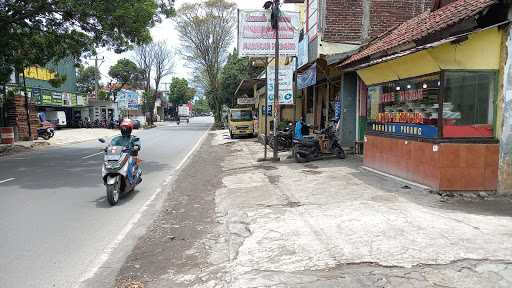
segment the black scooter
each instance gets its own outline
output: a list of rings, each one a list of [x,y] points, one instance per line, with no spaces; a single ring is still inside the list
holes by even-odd
[[[37,128],[38,137],[40,137],[44,139],[44,140],[48,140],[53,137],[55,132],[54,133],[54,128],[46,127],[48,128],[42,127],[41,128]]]
[[[319,140],[312,136],[304,136],[302,140],[296,139],[293,140],[293,153],[295,160],[299,163],[303,163],[326,158],[334,154],[337,158],[341,159],[345,159],[345,153],[342,147],[338,142],[336,135],[335,130],[332,125],[320,131],[320,134],[327,136],[328,142],[328,153],[322,153]]]

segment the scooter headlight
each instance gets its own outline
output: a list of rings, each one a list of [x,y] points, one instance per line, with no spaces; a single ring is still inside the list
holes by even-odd
[[[120,163],[116,161],[117,162],[111,161],[113,162],[107,162],[105,163],[105,167],[108,169],[119,169],[121,167]]]

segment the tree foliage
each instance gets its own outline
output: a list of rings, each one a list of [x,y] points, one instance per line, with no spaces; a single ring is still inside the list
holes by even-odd
[[[256,78],[261,72],[263,68],[259,69],[251,65],[251,63],[248,57],[238,58],[238,51],[235,49],[228,57],[227,63],[223,67],[220,78],[221,82],[220,87],[220,93],[223,98],[223,103],[230,107],[235,103],[234,99],[235,95],[234,94],[239,85],[242,80]]]
[[[198,113],[207,113],[211,111],[208,105],[207,99],[203,97],[201,98],[196,100],[193,105],[193,111],[197,112]]]
[[[7,82],[13,67],[18,71],[33,65],[43,66],[47,63],[71,56],[78,62],[80,57],[83,53],[94,53],[96,47],[106,47],[113,48],[117,52],[127,51],[133,44],[141,44],[149,42],[151,38],[149,29],[162,19],[158,15],[170,16],[174,14],[173,0],[96,0],[92,1],[74,0],[2,0],[0,4],[0,33],[2,40],[0,47],[0,83]]]
[[[187,79],[174,77],[171,83],[169,93],[169,102],[177,105],[181,105],[190,102],[196,94],[196,90],[190,87],[189,86]]]
[[[88,66],[80,65],[78,69],[77,81],[77,85],[80,92],[86,93],[90,93],[94,91],[95,87],[95,74],[99,75],[99,71],[93,66]]]
[[[121,89],[125,86],[129,84],[129,85],[136,86],[137,81],[140,81],[141,75],[141,71],[134,62],[128,59],[124,58],[119,60],[118,60],[116,64],[110,67],[108,74],[112,78],[117,82],[119,89]]]
[[[194,68],[195,74],[195,78],[205,85],[204,90],[210,107],[214,112],[216,122],[221,123],[222,113],[223,99],[220,93],[220,74],[222,66],[225,62],[227,54],[227,50],[234,38],[234,29],[236,6],[232,3],[225,0],[206,0],[198,3],[185,4],[177,11],[176,22],[176,26],[180,36],[182,48],[182,54],[190,65]]]

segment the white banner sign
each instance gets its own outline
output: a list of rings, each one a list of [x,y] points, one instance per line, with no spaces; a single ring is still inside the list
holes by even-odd
[[[319,4],[318,0],[308,0],[307,11],[308,16],[307,21],[307,33],[309,37],[309,41],[311,41],[315,40],[318,36],[319,26],[318,28],[319,20]]]
[[[270,21],[270,11],[262,10],[239,10],[238,27],[238,50],[240,57],[271,57],[275,55],[275,31],[272,29]],[[291,56],[296,56],[298,53],[298,42],[299,35],[298,31],[299,23],[299,13],[282,11],[282,16],[280,17],[279,30],[279,43],[280,55]]]
[[[237,98],[237,104],[240,105],[252,105],[256,104],[256,98],[252,97],[254,98]]]
[[[286,65],[285,63],[281,62],[279,66],[279,103],[282,105],[294,105],[293,96],[293,76],[295,68],[295,58],[290,63]],[[267,88],[268,102],[271,103],[274,101],[275,67],[274,63],[270,63],[267,69]]]

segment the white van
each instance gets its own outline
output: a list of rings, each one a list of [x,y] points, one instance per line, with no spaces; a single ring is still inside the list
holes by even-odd
[[[47,111],[46,114],[47,121],[54,123],[58,128],[65,127],[67,126],[66,115],[64,111]]]

